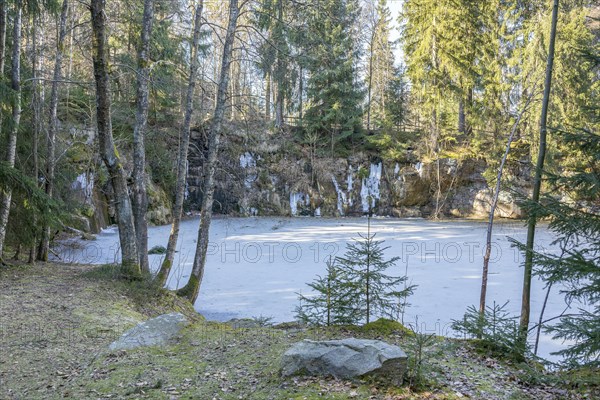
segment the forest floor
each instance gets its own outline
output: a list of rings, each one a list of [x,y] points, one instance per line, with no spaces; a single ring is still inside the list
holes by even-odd
[[[422,380],[418,390],[409,386],[395,387],[370,378],[349,381],[324,378],[298,377],[282,378],[279,373],[279,361],[284,351],[293,343],[302,339],[357,337],[381,339],[410,350],[414,340],[406,330],[389,329],[386,324],[325,330],[305,329],[293,324],[262,326],[258,320],[244,328],[234,328],[231,324],[207,322],[183,301],[168,293],[159,294],[111,279],[103,274],[101,267],[47,263],[33,266],[21,265],[0,268],[0,399],[47,399],[68,397],[78,399],[130,398],[151,399],[398,399],[572,399],[599,398],[598,375],[569,376],[545,373],[530,365],[517,365],[477,352],[472,342],[438,338],[424,351]],[[110,352],[107,346],[127,329],[148,318],[172,311],[183,312],[192,322],[174,345]]]

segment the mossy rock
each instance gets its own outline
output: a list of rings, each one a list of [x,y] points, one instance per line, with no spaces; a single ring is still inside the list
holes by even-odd
[[[362,326],[361,329],[362,330],[369,333],[378,333],[382,335],[389,335],[393,333],[399,333],[403,336],[414,336],[414,332],[400,323],[400,322],[384,318],[379,318],[378,320],[369,323]]]

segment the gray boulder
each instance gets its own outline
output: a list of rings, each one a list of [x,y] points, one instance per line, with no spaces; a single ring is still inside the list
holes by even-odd
[[[386,378],[397,384],[400,384],[407,365],[407,357],[400,347],[376,340],[348,338],[341,340],[317,341],[306,340],[294,344],[289,350],[284,353],[282,361],[282,375],[287,376],[295,374],[324,375],[342,379],[356,377],[368,374],[375,374]]]
[[[144,346],[152,346],[165,344],[179,334],[182,328],[189,324],[185,316],[180,313],[170,313],[161,315],[157,317],[144,321],[133,328],[127,331],[117,340],[110,344],[109,350],[126,350]]]

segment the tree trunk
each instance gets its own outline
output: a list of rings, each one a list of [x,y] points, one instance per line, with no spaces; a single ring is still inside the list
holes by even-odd
[[[559,0],[554,0],[552,16],[552,21],[547,61],[544,92],[540,122],[540,133],[538,157],[536,166],[532,199],[533,203],[539,203],[542,175],[546,152],[547,120],[552,78],[556,33],[557,27]],[[533,268],[533,250],[537,216],[533,211],[528,217],[528,226],[524,267],[524,276],[522,294],[522,300],[520,322],[520,336],[521,346],[523,353],[525,349],[530,318],[531,284],[531,280]]]
[[[277,92],[275,110],[275,121],[274,125],[276,128],[280,128],[283,126],[284,112],[284,92],[282,83],[277,82]]]
[[[466,132],[466,123],[465,106],[465,102],[462,96],[459,102],[458,124],[458,131],[459,133],[464,135]]]
[[[43,25],[36,14],[32,18],[32,28],[31,32],[32,48],[32,83],[33,87],[31,104],[32,114],[33,136],[32,145],[33,171],[33,179],[39,187],[40,164],[39,166],[39,139],[42,133],[42,118],[44,97],[43,84],[40,79],[41,74],[40,67],[40,60],[42,60],[43,39],[43,30],[41,35],[39,29]],[[34,228],[32,244],[29,250],[29,256],[28,263],[33,264],[36,258],[36,241],[40,233],[37,229],[37,217],[32,215]]]
[[[299,69],[299,126],[302,127],[303,125],[303,93],[304,87],[303,89],[304,84],[303,79],[303,69],[301,66]]]
[[[373,58],[374,56],[373,51],[376,32],[377,27],[374,24],[373,31],[371,37],[370,47],[369,64],[369,73],[367,93],[367,134],[371,133],[370,132],[371,122],[371,116],[372,94],[372,85],[373,63]]]
[[[266,83],[265,104],[265,116],[267,120],[270,120],[271,116],[271,77],[270,73],[267,73],[266,78]]]
[[[149,84],[150,64],[149,58],[151,34],[154,15],[154,7],[153,0],[144,0],[144,7],[142,25],[140,50],[138,56],[137,87],[136,104],[137,102],[136,119],[133,136],[133,180],[132,203],[136,235],[136,243],[142,272],[149,274],[148,247],[148,230],[146,216],[148,205],[146,186],[145,135],[148,116],[149,102],[149,95],[148,88]]]
[[[198,55],[201,36],[203,0],[200,0],[196,6],[190,65],[190,69],[184,114],[184,120],[181,129],[181,134],[179,148],[177,173],[176,192],[175,202],[173,206],[173,219],[165,257],[157,277],[158,282],[163,286],[167,283],[168,276],[171,270],[178,238],[185,194],[185,187],[187,175],[187,161],[189,146],[191,121],[193,110],[195,89],[199,65]]]
[[[0,0],[0,75],[4,75],[5,59],[6,36],[7,22],[7,0]]]
[[[186,297],[193,304],[197,298],[205,267],[210,225],[211,221],[214,189],[214,180],[220,137],[220,132],[225,110],[232,51],[239,12],[238,0],[230,0],[229,7],[229,20],[223,50],[220,79],[218,87],[216,107],[210,129],[208,142],[208,153],[204,170],[204,188],[202,199],[199,230],[197,244],[191,276],[187,284],[178,291],[178,295]]]
[[[8,146],[6,156],[6,161],[10,167],[14,167],[16,156],[16,149],[21,113],[21,93],[20,70],[21,37],[22,19],[22,4],[21,0],[16,0],[13,30],[12,67],[11,76],[11,88],[13,92],[12,107],[12,123],[9,135]],[[2,192],[0,199],[0,261],[2,258],[3,248],[6,235],[6,229],[8,221],[12,196],[12,192],[9,187],[6,191]]]
[[[133,278],[138,278],[141,274],[136,243],[136,238],[133,214],[127,188],[126,176],[113,139],[111,118],[110,87],[108,68],[108,48],[107,50],[105,0],[92,0],[90,6],[93,36],[93,63],[96,86],[96,116],[100,155],[108,171],[114,194],[114,201],[117,218],[121,251],[121,260],[123,273]]]
[[[53,196],[56,160],[55,154],[56,148],[56,136],[58,128],[58,119],[57,115],[59,82],[62,76],[62,62],[64,55],[64,43],[66,35],[66,29],[68,10],[69,9],[68,0],[63,0],[59,25],[59,32],[56,51],[53,78],[51,89],[49,109],[49,123],[47,141],[46,174],[45,172],[45,192],[51,197]],[[50,227],[46,225],[42,227],[42,236],[40,245],[38,251],[38,260],[47,261],[48,257],[50,232]]]
[[[503,170],[516,132],[523,115],[527,110],[533,98],[535,91],[535,86],[534,86],[525,105],[517,117],[512,127],[506,146],[505,151],[500,163],[498,170],[494,194],[490,208],[489,218],[486,235],[486,244],[483,262],[482,279],[480,294],[480,303],[479,312],[482,317],[484,314],[486,304],[487,286],[489,266],[489,262],[491,254],[491,244],[495,210],[497,206],[503,173]]]

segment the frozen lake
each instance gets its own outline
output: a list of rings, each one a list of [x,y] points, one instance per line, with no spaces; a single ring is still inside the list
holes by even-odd
[[[306,283],[325,272],[325,262],[330,256],[343,255],[347,240],[367,232],[367,218],[244,218],[222,217],[213,220],[210,235],[209,256],[196,309],[209,319],[218,320],[247,317],[271,317],[274,322],[293,321],[299,293],[309,293]],[[450,326],[452,320],[461,318],[469,305],[478,305],[486,223],[454,220],[439,222],[417,219],[372,218],[370,231],[387,246],[386,256],[399,256],[400,260],[390,275],[403,276],[406,271],[410,282],[418,286],[404,315],[404,323],[414,323],[417,317],[421,331],[453,336]],[[508,302],[508,310],[515,315],[519,313],[522,282],[521,254],[510,246],[507,236],[525,242],[526,232],[522,222],[505,221],[495,224],[488,288],[488,304]],[[95,241],[71,241],[69,246],[56,249],[65,262],[104,264],[118,261],[118,231],[113,227],[103,231]],[[171,289],[183,286],[187,281],[192,265],[199,222],[197,218],[182,222],[177,254],[168,284]],[[537,322],[545,293],[542,283],[534,279],[532,290],[532,323]],[[555,285],[546,309],[545,319],[561,314],[567,306]],[[149,228],[149,249],[157,245],[166,246],[170,225]],[[542,225],[536,233],[537,246],[546,251],[554,251],[551,246],[552,236]],[[543,334],[540,343],[540,355],[545,357],[562,345]],[[163,255],[149,255],[151,265],[154,271],[160,266]]]

